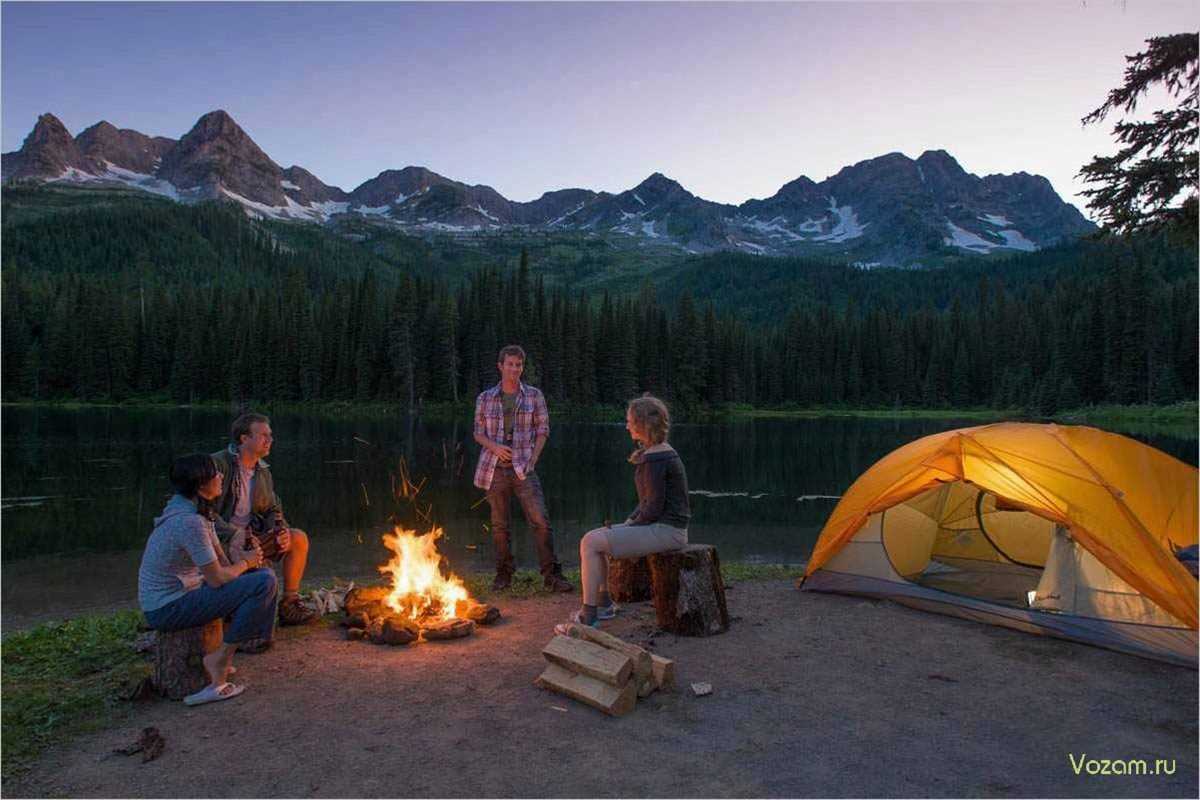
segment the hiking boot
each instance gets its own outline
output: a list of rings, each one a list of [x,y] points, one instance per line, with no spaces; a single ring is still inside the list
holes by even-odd
[[[569,582],[560,574],[554,574],[544,578],[543,584],[545,589],[554,592],[567,593],[575,591],[573,585]]]
[[[280,624],[286,626],[293,626],[310,624],[317,619],[316,611],[304,605],[299,598],[294,598],[285,598],[280,602],[278,611]]]
[[[254,655],[262,653],[268,650],[272,647],[272,640],[264,638],[252,638],[238,643],[237,652]]]
[[[511,574],[500,572],[498,572],[495,576],[491,586],[492,591],[498,592],[509,588],[511,584],[512,580]]]

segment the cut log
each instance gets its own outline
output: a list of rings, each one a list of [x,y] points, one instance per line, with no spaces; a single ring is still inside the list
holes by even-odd
[[[627,682],[632,672],[633,662],[629,657],[621,653],[582,639],[556,635],[544,648],[542,652],[547,661],[560,665],[572,671],[592,677],[614,686],[621,686]]]
[[[623,603],[647,601],[651,599],[651,582],[649,565],[646,557],[623,559],[615,559],[608,555],[608,587],[610,596],[613,601]]]
[[[209,684],[209,679],[203,667],[202,658],[222,645],[223,620],[217,619],[203,626],[170,632],[159,632],[155,652],[155,665],[152,677],[154,689],[167,698],[178,700],[203,688]]]
[[[653,682],[656,689],[666,691],[674,690],[675,684],[675,661],[659,656],[652,654]]]
[[[690,544],[678,550],[649,555],[654,601],[658,626],[666,631],[685,636],[707,636],[722,633],[729,628],[729,618],[716,548],[710,545]]]
[[[443,640],[461,638],[471,635],[475,629],[475,624],[472,620],[454,618],[450,620],[426,623],[421,626],[423,635],[426,640]]]
[[[651,654],[643,648],[627,642],[600,630],[584,625],[573,624],[568,627],[568,635],[574,638],[586,640],[627,656],[633,661],[633,678],[636,684],[639,697],[645,697],[656,688],[653,681]]]
[[[535,685],[560,693],[614,716],[621,716],[632,710],[636,702],[636,690],[634,682],[630,681],[619,688],[586,675],[575,673],[564,667],[551,663],[535,681]]]

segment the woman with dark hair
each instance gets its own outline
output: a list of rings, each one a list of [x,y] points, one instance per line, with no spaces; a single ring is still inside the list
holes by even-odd
[[[197,510],[198,499],[210,500],[221,493],[222,477],[211,457],[202,453],[179,457],[170,468],[170,479],[177,492],[168,502],[148,540],[139,571],[139,603],[151,628],[161,631],[174,631],[200,626],[217,619],[230,618],[220,647],[202,659],[211,684],[184,699],[185,704],[194,705],[228,699],[244,692],[244,687],[227,682],[238,642],[271,636],[277,592],[275,572],[256,568],[263,565],[261,550],[236,551],[233,564],[224,554],[211,521]]]
[[[597,528],[586,533],[580,543],[582,605],[569,622],[594,626],[601,620],[612,619],[619,610],[608,594],[607,555],[617,559],[636,558],[655,553],[679,549],[687,544],[687,525],[691,517],[686,474],[680,456],[667,442],[671,419],[666,405],[660,399],[647,395],[630,401],[627,406],[626,429],[638,447],[628,460],[634,465],[634,477],[639,503],[625,523]],[[566,625],[558,625],[556,631],[565,633]]]

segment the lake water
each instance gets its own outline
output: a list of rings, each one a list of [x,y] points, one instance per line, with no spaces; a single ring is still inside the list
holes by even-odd
[[[3,620],[7,626],[134,602],[137,569],[145,539],[171,491],[165,473],[173,457],[189,452],[218,450],[228,442],[229,415],[209,410],[50,409],[5,407],[2,411],[2,492]],[[379,538],[396,523],[425,530],[412,503],[396,496],[402,461],[419,492],[420,509],[447,532],[440,547],[456,572],[489,571],[493,566],[487,503],[471,482],[478,449],[471,439],[470,419],[457,423],[395,418],[348,419],[290,413],[271,418],[276,440],[269,462],[289,522],[312,536],[311,578],[371,577],[388,555]],[[676,426],[671,440],[684,459],[692,492],[691,541],[716,544],[723,560],[794,564],[805,560],[837,498],[864,469],[899,445],[929,433],[980,423],[966,420],[794,419]],[[556,422],[539,467],[560,559],[567,567],[578,564],[578,540],[591,527],[622,518],[635,506],[629,439],[622,424]],[[1188,463],[1196,464],[1196,440],[1165,435],[1134,435]],[[521,566],[536,568],[536,555],[519,511],[514,514],[514,554]]]

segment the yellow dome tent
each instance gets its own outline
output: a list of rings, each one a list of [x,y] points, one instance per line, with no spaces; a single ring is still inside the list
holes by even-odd
[[[910,605],[1195,666],[1197,662],[1197,581],[1175,556],[1175,551],[1197,543],[1197,469],[1127,437],[1087,427],[1021,423],[1001,423],[937,433],[896,449],[861,475],[843,496],[822,531],[806,569],[803,589],[885,597]]]

